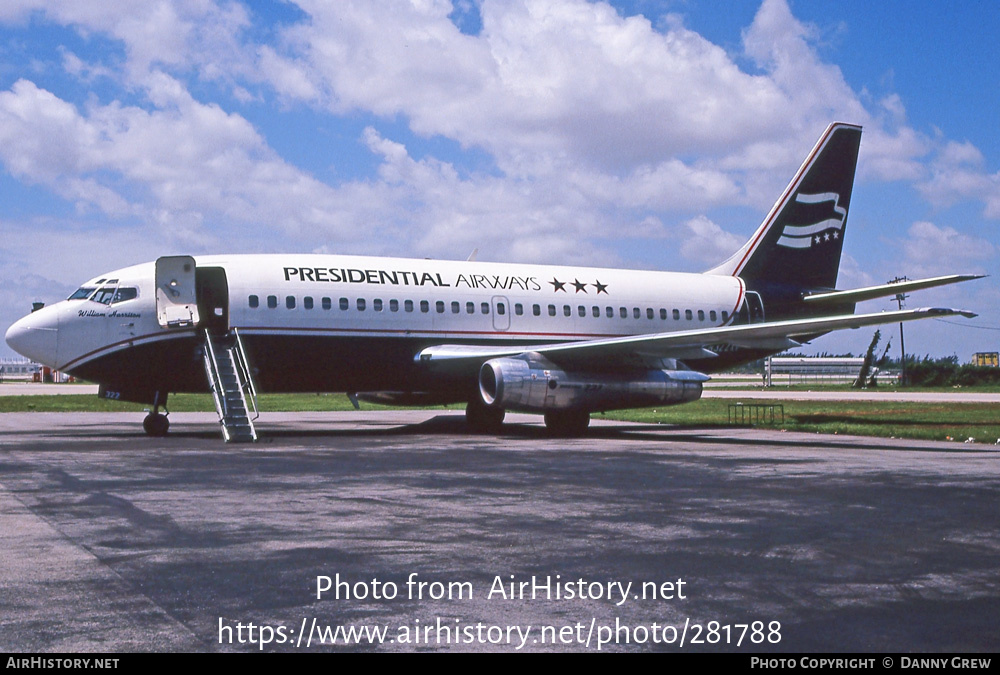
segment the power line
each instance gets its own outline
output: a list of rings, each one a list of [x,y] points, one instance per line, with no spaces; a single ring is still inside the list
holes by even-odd
[[[967,328],[986,330],[1000,331],[1000,327],[985,326],[981,326],[973,325],[966,323],[953,321],[937,318],[935,321]]]

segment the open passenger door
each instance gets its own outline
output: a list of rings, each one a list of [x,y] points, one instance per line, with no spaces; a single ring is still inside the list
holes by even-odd
[[[155,264],[156,302],[158,323],[165,328],[197,327],[200,321],[197,298],[196,267],[194,258],[190,256],[165,256],[157,259]]]

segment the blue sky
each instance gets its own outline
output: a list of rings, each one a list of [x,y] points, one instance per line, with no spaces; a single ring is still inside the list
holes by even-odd
[[[996,135],[1000,80],[994,37],[1000,33],[1000,13],[991,3],[641,0],[607,3],[572,0],[302,2],[154,1],[141,3],[11,0],[0,10],[0,330],[26,312],[33,300],[54,302],[100,272],[174,253],[263,252],[337,252],[463,259],[476,247],[481,260],[564,263],[700,271],[722,260],[747,239],[823,129],[833,119],[865,126],[839,286],[845,287],[955,272],[993,273],[987,280],[914,294],[909,306],[950,305],[980,312],[977,320],[910,324],[905,341],[911,353],[968,357],[975,351],[1000,349],[997,222],[1000,218],[1000,150]],[[812,351],[862,352],[871,336],[868,331],[850,331],[818,340]],[[862,309],[889,309],[881,300]]]

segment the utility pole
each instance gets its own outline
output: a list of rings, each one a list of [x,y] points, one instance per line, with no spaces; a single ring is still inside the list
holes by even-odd
[[[907,384],[905,355],[905,347],[903,331],[903,321],[899,323],[900,332],[901,360],[901,370],[900,383],[903,387]],[[900,292],[894,297],[898,304],[898,309],[901,311],[904,305],[904,301],[908,296]],[[890,284],[902,282],[910,280],[904,276],[895,278],[886,283]]]

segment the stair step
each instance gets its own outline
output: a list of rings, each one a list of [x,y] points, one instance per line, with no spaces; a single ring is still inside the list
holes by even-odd
[[[249,416],[248,404],[244,392],[244,381],[245,371],[239,367],[238,360],[245,363],[245,358],[238,354],[238,342],[230,336],[215,336],[206,333],[205,340],[211,344],[205,347],[204,354],[206,372],[210,385],[216,377],[218,382],[211,387],[218,408],[224,412],[220,413],[220,421],[225,439],[229,442],[251,442],[257,439],[253,423]]]

